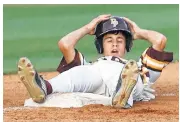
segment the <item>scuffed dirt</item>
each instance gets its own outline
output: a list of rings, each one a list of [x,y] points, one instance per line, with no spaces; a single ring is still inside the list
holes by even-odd
[[[179,90],[178,86],[179,76],[179,62],[175,62],[177,63],[172,63],[165,68],[162,73],[160,78],[155,82],[157,83],[153,86],[156,91],[156,99],[149,102],[136,102],[133,108],[129,109],[120,109],[114,108],[110,106],[96,105],[88,105],[81,108],[70,108],[66,109],[58,108],[28,108],[24,109],[23,105],[25,99],[30,98],[24,86],[19,79],[18,75],[4,75],[3,80],[4,84],[3,88],[4,92],[3,96],[4,120],[6,122],[16,121],[21,122],[50,122],[57,121],[68,122],[72,122],[76,121],[79,122],[85,121],[90,122],[98,121],[102,122],[106,121],[111,122],[123,121],[124,122],[133,122],[135,121],[140,122],[144,121],[145,122],[152,122],[156,121],[161,122],[165,122],[169,121],[174,122],[178,122],[179,118],[178,116],[179,114]],[[44,73],[41,73],[45,79],[49,79],[57,75],[57,72],[48,72]]]

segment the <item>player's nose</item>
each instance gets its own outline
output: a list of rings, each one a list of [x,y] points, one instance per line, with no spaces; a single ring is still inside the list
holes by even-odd
[[[113,47],[117,47],[117,43],[115,42],[112,43]]]

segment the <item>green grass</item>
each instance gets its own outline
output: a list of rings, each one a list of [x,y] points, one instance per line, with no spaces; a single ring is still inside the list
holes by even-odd
[[[12,73],[16,72],[17,63],[20,57],[27,56],[32,62],[35,66],[38,71],[55,71],[58,65],[62,55],[57,46],[58,40],[68,33],[76,29],[77,29],[91,21],[92,19],[100,14],[109,13],[113,15],[126,16],[133,20],[141,27],[147,29],[155,30],[160,32],[164,34],[168,39],[166,50],[174,52],[174,59],[179,59],[179,35],[179,5],[4,5],[3,8],[3,73]],[[86,56],[87,60],[95,60],[98,55],[95,48],[94,43],[94,36],[85,36],[82,40],[78,42],[77,47],[82,53]],[[135,41],[131,52],[127,54],[127,59],[138,59],[140,55],[149,45],[147,42],[140,40]]]

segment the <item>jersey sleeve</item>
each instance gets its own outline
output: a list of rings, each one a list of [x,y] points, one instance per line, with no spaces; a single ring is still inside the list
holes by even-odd
[[[142,79],[144,83],[154,83],[160,75],[161,72],[163,68],[167,66],[171,61],[172,63],[173,57],[173,53],[171,52],[161,52],[156,50],[152,47],[150,47],[146,49],[141,56],[138,63],[139,63],[141,67],[140,70],[141,68],[141,73]]]
[[[66,61],[64,57],[62,58],[59,65],[57,69],[58,72],[61,73],[70,69],[76,66],[82,65],[86,65],[90,63],[86,62],[86,61],[83,55],[76,49],[75,50],[75,56],[72,62],[68,63]]]

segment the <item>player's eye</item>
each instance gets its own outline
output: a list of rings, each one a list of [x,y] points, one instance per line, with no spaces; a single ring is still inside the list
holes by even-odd
[[[113,41],[110,39],[106,41],[109,43],[111,43]]]
[[[118,40],[117,38],[117,43],[123,43],[123,41],[120,37]]]
[[[117,43],[122,43],[122,40],[117,40]]]

